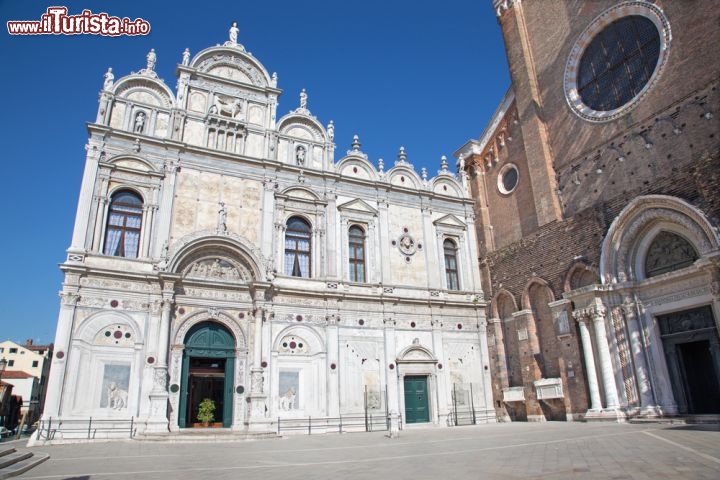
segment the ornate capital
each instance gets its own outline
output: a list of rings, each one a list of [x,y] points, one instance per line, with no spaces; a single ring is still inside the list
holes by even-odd
[[[69,306],[75,306],[78,302],[81,296],[76,292],[61,292],[60,295],[62,304]]]

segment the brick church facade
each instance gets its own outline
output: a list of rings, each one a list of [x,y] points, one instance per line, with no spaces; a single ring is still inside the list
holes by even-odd
[[[480,138],[466,142],[455,154],[459,167],[468,174],[474,201],[484,291],[488,299],[488,339],[496,413],[500,419],[537,421],[717,413],[720,407],[720,342],[717,335],[720,316],[720,255],[717,226],[720,219],[718,116],[718,63],[710,46],[720,40],[717,10],[708,3],[657,1],[493,1],[505,42],[512,84]]]

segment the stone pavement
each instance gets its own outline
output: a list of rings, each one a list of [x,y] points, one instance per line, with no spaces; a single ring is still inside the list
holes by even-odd
[[[30,479],[114,480],[189,479],[334,479],[408,479],[419,480],[504,479],[660,479],[669,478],[720,479],[720,425],[703,425],[544,423],[512,423],[450,428],[412,427],[401,431],[399,438],[389,439],[384,432],[318,435],[226,443],[175,443],[131,441],[38,447],[34,449],[52,454],[50,460],[17,478]]]

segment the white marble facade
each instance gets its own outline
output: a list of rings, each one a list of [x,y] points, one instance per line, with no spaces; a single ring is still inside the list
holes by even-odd
[[[135,419],[140,433],[182,430],[186,343],[198,325],[218,324],[235,342],[224,360],[227,387],[232,389],[226,427],[236,430],[273,430],[276,418],[329,417],[363,412],[367,387],[369,408],[406,414],[403,393],[405,375],[427,380],[428,422],[446,425],[454,383],[474,384],[473,403],[478,416],[494,422],[486,340],[485,305],[478,267],[473,208],[464,180],[450,171],[444,158],[435,178],[417,174],[402,148],[394,165],[372,165],[356,137],[345,154],[336,156],[332,121],[325,126],[309,111],[308,93],[300,92],[299,106],[277,119],[278,80],[231,35],[227,43],[182,56],[175,91],[155,75],[155,51],[148,55],[147,68],[116,80],[109,71],[100,96],[97,119],[90,127],[86,163],[72,241],[62,268],[65,275],[44,419]],[[296,224],[308,227],[295,244]],[[448,247],[456,265],[448,265]]]

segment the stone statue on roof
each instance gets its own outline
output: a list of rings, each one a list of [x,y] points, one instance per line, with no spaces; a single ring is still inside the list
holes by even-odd
[[[182,56],[182,65],[186,66],[189,64],[190,56],[190,52],[189,48],[186,48],[183,53]]]
[[[232,44],[237,44],[237,40],[239,31],[239,29],[237,26],[237,22],[233,22],[229,30],[229,39]]]
[[[303,88],[300,94],[300,108],[303,109],[307,109],[307,97],[308,97],[305,89]]]
[[[146,57],[147,65],[147,70],[150,71],[154,71],[157,61],[157,56],[153,48],[149,52]]]
[[[104,75],[104,82],[103,89],[106,90],[110,90],[114,82],[114,75],[112,71],[112,68],[108,68],[108,70]]]

